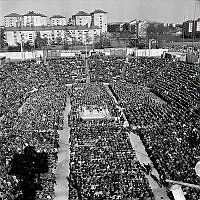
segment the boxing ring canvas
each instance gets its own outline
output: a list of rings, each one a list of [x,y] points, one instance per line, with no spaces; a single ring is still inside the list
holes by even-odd
[[[107,108],[103,109],[87,109],[84,105],[81,110],[80,112],[79,110],[80,117],[83,118],[81,119],[85,121],[92,120],[99,120],[108,119],[112,119],[112,118]]]

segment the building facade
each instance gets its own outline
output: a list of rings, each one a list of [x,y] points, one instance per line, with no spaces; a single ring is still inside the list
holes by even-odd
[[[96,37],[100,37],[101,33],[101,28],[97,26],[90,26],[89,28],[86,26],[71,26],[67,27],[67,39],[70,44],[86,44],[84,43],[91,44],[95,42]]]
[[[107,31],[108,22],[107,19],[107,12],[106,12],[102,10],[98,9],[99,10],[96,10],[90,13],[91,15],[91,24],[95,26],[99,26],[101,29],[102,33],[106,33]]]
[[[183,22],[183,26],[182,30],[183,34],[183,37],[188,38],[200,38],[200,19],[196,19],[198,20],[190,20]]]
[[[33,45],[36,38],[38,34],[39,34],[42,39],[46,38],[48,42],[48,44],[57,43],[61,40],[61,42],[66,41],[70,44],[74,43],[79,44],[85,44],[86,41],[88,45],[89,44],[92,44],[95,40],[96,37],[100,37],[101,32],[101,28],[96,26],[92,26],[88,28],[87,26],[41,26],[39,27],[7,27],[5,30],[6,42],[7,42],[9,46],[14,46],[23,41],[24,43],[29,42]]]
[[[47,16],[42,14],[31,11],[24,15],[20,15],[13,13],[5,17],[5,21],[6,25],[5,32],[6,41],[10,47],[16,45],[22,41],[26,43],[27,42],[34,44],[35,39],[38,35],[42,38],[46,38],[49,44],[56,43],[61,43],[61,41],[66,41],[66,40],[70,43],[75,43],[84,44],[86,41],[89,45],[93,43],[97,37],[100,37],[101,33],[107,32],[107,12],[100,10],[96,10],[90,14],[80,11],[77,14],[73,15],[68,26],[67,25],[66,18],[60,15],[55,15],[50,18],[51,24],[47,26]],[[12,16],[12,20],[8,19]]]
[[[23,15],[22,19],[23,23],[23,26],[26,27],[41,26],[47,26],[47,16],[44,15],[39,13],[36,13],[32,11],[31,11],[28,13]]]
[[[91,15],[83,11],[79,11],[79,12],[72,16],[73,19],[75,23],[75,26],[86,26],[86,24],[89,28],[91,24]]]
[[[129,30],[131,33],[136,35],[136,37],[142,37],[140,38],[146,37],[147,33],[147,31],[148,23],[146,21],[140,20],[134,19],[136,20],[131,20],[133,21],[129,22]]]
[[[61,26],[49,26],[43,27],[45,26],[42,26],[38,27],[8,27],[5,29],[6,41],[7,42],[9,46],[14,46],[18,44],[16,43],[21,43],[21,41],[25,42],[23,43],[30,42],[30,44],[34,44],[36,37],[39,34],[42,39],[47,38],[48,43],[50,44],[53,42],[55,42],[56,43],[58,39],[60,40],[64,40],[66,36],[66,28]]]
[[[5,27],[18,27],[22,26],[22,16],[16,13],[11,13],[11,14],[4,16],[4,23]]]
[[[184,22],[183,23],[183,36],[187,38],[192,38],[194,36],[195,32],[195,22],[193,20],[189,20]]]
[[[147,36],[147,31],[148,25],[147,21],[141,20],[139,20],[138,27],[137,26],[137,31],[138,37],[143,38]]]
[[[66,26],[67,24],[66,18],[63,16],[59,15],[55,15],[50,18],[50,22],[51,26]]]

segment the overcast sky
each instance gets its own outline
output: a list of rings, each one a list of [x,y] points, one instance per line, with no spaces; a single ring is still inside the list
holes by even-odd
[[[179,23],[183,22],[184,18],[187,19],[193,19],[194,17],[195,3],[196,5],[196,18],[200,17],[200,0],[0,0],[0,24],[3,25],[3,17],[8,14],[15,12],[20,14],[24,14],[32,10],[40,13],[45,14],[49,17],[55,14],[60,14],[68,18],[79,11],[79,10],[83,10],[87,12],[91,12],[96,9],[102,9],[108,12],[108,22],[125,21],[130,21],[135,18],[140,19],[147,19],[160,22]]]

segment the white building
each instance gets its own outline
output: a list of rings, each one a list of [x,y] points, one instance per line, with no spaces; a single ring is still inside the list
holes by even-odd
[[[67,29],[67,38],[69,43],[82,43],[82,44],[86,42],[88,44],[92,44],[94,42],[95,38],[96,37],[100,36],[101,32],[101,28],[97,26],[90,26],[89,28],[86,26],[68,26]]]
[[[188,32],[191,33],[193,32],[193,21],[190,21],[188,24]]]
[[[144,20],[140,20],[134,19],[136,20],[131,20],[133,21],[129,22],[129,31],[134,34],[138,37],[146,37],[147,32],[148,22]]]
[[[143,20],[139,20],[137,33],[138,35],[138,37],[143,37],[143,38],[147,36],[147,30],[148,26],[149,26],[147,21]]]
[[[98,9],[99,10],[96,10],[89,14],[91,14],[92,25],[99,26],[101,28],[102,32],[102,33],[106,33],[107,31],[107,23],[108,25],[107,18],[107,12],[106,12],[102,10]]]
[[[59,15],[55,15],[50,18],[51,24],[51,26],[66,26],[67,25],[66,18],[63,16]]]
[[[8,27],[5,29],[6,41],[7,42],[9,46],[14,46],[18,44],[16,43],[21,43],[22,39],[24,43],[25,43],[29,41],[32,44],[34,44],[34,40],[35,40],[38,33],[39,33],[41,38],[47,38],[49,44],[50,43],[54,41],[55,43],[59,37],[62,40],[64,40],[66,36],[66,28],[65,28],[61,26],[49,26],[43,27],[45,26],[41,26],[39,27]]]
[[[30,27],[23,27],[19,28],[15,27],[11,28],[11,27],[5,29],[6,41],[7,42],[9,46],[14,46],[18,44],[16,43],[21,43],[22,39],[25,42],[30,41],[32,44],[36,35],[36,32]]]
[[[87,25],[89,27],[91,24],[91,15],[83,11],[79,11],[78,13],[72,16],[72,17],[74,21],[76,26],[83,26]]]
[[[47,24],[47,16],[44,15],[39,13],[34,13],[33,11],[29,11],[29,13],[28,13],[24,15],[23,14],[22,20],[23,18],[23,26],[27,27],[40,26],[46,26]]]
[[[64,41],[68,41],[70,44],[74,42],[75,43],[84,44],[86,41],[89,45],[93,43],[96,37],[100,36],[101,32],[101,28],[97,26],[90,26],[89,28],[86,26],[70,26],[66,27],[62,26],[49,26],[43,27],[45,26],[41,26],[39,27],[8,27],[5,29],[6,41],[7,42],[9,46],[14,46],[21,42],[22,41],[25,43],[29,41],[32,44],[34,44],[34,40],[35,40],[37,35],[39,34],[41,38],[47,38],[49,44],[53,42],[55,42],[55,43],[59,40]]]
[[[200,32],[200,19],[197,19],[196,22],[196,31],[199,32]]]
[[[16,13],[11,13],[11,14],[4,16],[4,23],[5,27],[20,27],[22,24],[22,16]]]

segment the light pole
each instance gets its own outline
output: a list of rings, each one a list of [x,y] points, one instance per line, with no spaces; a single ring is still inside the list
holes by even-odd
[[[23,34],[21,34],[21,40],[19,41],[21,41],[20,45],[21,49],[21,57],[23,61],[24,59],[23,46],[23,41],[24,37],[23,39]]]
[[[150,56],[151,43],[151,42],[156,40],[153,39],[149,39],[149,58]]]
[[[156,34],[156,45],[158,49],[158,31]]]
[[[171,190],[175,200],[185,200],[185,197],[183,192],[181,186],[184,186],[193,188],[198,189],[200,190],[200,186],[195,184],[188,183],[177,181],[167,179],[166,182],[174,184],[175,185],[172,185],[171,189],[169,190]],[[195,171],[198,176],[200,177],[200,161],[198,161],[195,167]]]

